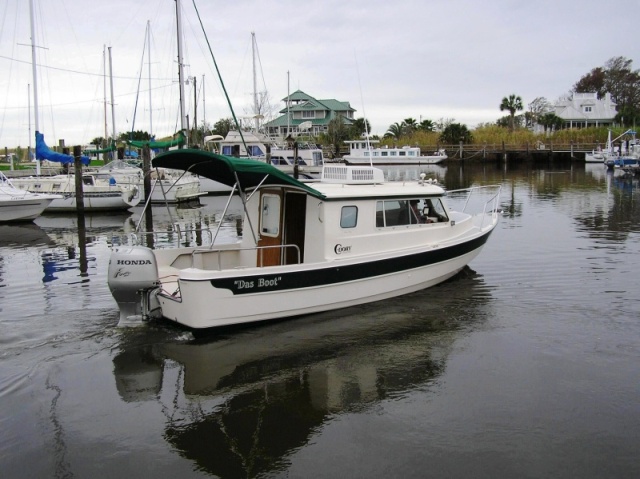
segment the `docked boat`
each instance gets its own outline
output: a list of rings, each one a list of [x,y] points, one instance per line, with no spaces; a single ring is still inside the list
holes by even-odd
[[[149,171],[151,182],[151,203],[177,203],[190,201],[206,193],[201,191],[199,178],[194,175],[182,171],[162,169]],[[141,200],[146,201],[144,190],[144,174],[143,169],[129,164],[121,160],[113,160],[97,170],[95,174],[97,178],[114,182],[119,185],[124,185],[137,188],[140,194]]]
[[[311,143],[300,141],[295,146],[280,142],[259,133],[247,131],[240,132],[236,130],[231,130],[224,139],[219,141],[219,151],[222,155],[237,157],[244,157],[267,162],[288,174],[293,174],[296,156],[298,161],[298,172],[312,175],[321,173],[323,164],[323,156],[322,149]]]
[[[83,188],[83,202],[85,211],[102,211],[125,210],[137,205],[140,201],[140,196],[138,188],[134,186],[111,184],[106,180],[101,180],[90,174],[83,174],[82,178]],[[77,212],[77,202],[75,180],[75,175],[60,174],[51,176],[39,176],[17,177],[12,180],[14,186],[26,192],[48,194],[54,194],[58,197],[52,200],[46,210],[48,212]]]
[[[162,153],[153,160],[153,167],[184,169],[230,186],[240,197],[245,215],[242,238],[236,243],[216,244],[219,230],[211,231],[210,245],[180,246],[164,249],[152,249],[144,244],[147,233],[132,234],[130,245],[114,247],[109,261],[108,285],[119,307],[121,323],[128,323],[163,317],[189,328],[199,329],[270,320],[341,308],[390,298],[433,286],[453,276],[478,255],[498,222],[499,186],[468,189],[464,207],[454,210],[447,206],[447,192],[423,177],[416,181],[385,182],[382,170],[371,167],[357,167],[340,164],[325,165],[320,181],[313,183],[302,183],[270,165],[247,159],[233,158],[200,150],[186,149]],[[471,204],[479,208],[475,213],[466,210]],[[178,230],[170,234],[193,234]]]
[[[348,164],[361,165],[382,165],[415,164],[421,165],[430,164],[437,164],[447,159],[447,155],[445,149],[439,149],[431,154],[424,155],[419,147],[404,146],[400,147],[371,147],[378,144],[378,140],[353,140],[344,142],[349,145],[349,153],[341,158]]]
[[[26,221],[30,221],[40,216],[47,207],[55,200],[62,198],[58,195],[33,193],[18,188],[0,171],[0,223],[9,222]]]
[[[217,135],[205,137],[206,150],[232,157],[243,158],[249,158],[272,165],[288,175],[298,174],[299,178],[319,178],[324,161],[322,149],[313,144],[306,142],[298,142],[294,147],[277,141],[262,134],[249,131],[240,132],[236,130],[230,130],[226,137]],[[231,187],[200,175],[201,189],[207,193],[222,194],[227,194],[231,191]],[[296,172],[296,152],[298,160]]]

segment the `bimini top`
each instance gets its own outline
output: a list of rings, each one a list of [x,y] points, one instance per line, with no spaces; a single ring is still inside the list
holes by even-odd
[[[260,161],[244,158],[235,158],[197,149],[180,149],[165,152],[160,154],[152,160],[152,166],[155,167],[185,170],[208,178],[226,185],[232,186],[239,182],[239,188],[244,190],[254,188],[260,185],[290,186],[304,190],[311,196],[321,199],[326,198],[323,194],[271,165]]]

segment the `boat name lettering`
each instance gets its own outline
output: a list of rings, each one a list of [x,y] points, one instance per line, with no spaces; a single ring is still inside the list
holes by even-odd
[[[126,260],[121,259],[117,260],[117,265],[141,265],[152,264],[151,260],[146,259],[142,260]]]
[[[351,246],[344,246],[340,244],[336,244],[335,248],[334,246],[334,251],[336,254],[340,254],[344,252],[350,252],[351,250]]]
[[[242,289],[261,288],[278,286],[278,284],[282,277],[276,277],[271,279],[259,278],[258,277],[257,281],[235,280],[234,283],[237,289]]]

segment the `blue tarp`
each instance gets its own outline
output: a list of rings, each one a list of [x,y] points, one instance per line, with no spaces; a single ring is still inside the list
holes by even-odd
[[[74,164],[74,156],[59,153],[54,151],[49,148],[44,141],[44,135],[37,131],[35,132],[36,139],[36,158],[40,160],[46,160],[66,164]],[[84,165],[89,165],[90,161],[90,158],[86,156],[81,156],[81,160]]]

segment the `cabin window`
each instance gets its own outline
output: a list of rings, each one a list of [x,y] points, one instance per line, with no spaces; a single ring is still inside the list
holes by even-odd
[[[342,206],[340,225],[343,228],[354,228],[357,224],[358,208],[355,206]]]
[[[258,145],[250,145],[247,147],[248,149],[249,156],[256,157],[265,155],[260,146]]]
[[[406,156],[406,152],[404,151],[399,151],[398,154],[399,152],[399,156]]]
[[[447,222],[448,216],[440,198],[414,198],[416,199],[391,200],[377,201],[376,208],[376,227],[386,227]]]
[[[390,156],[396,156],[397,154],[397,152],[395,151],[390,151]]]
[[[590,106],[585,106],[584,108],[584,112],[588,113],[592,111],[592,107]]]
[[[232,153],[232,149],[231,145],[226,145],[222,147],[222,154],[227,156],[231,156]]]
[[[280,213],[280,199],[279,195],[265,194],[262,196],[261,215],[261,225],[260,230],[262,235],[267,236],[277,237],[279,233]]]
[[[388,152],[387,151],[383,151],[382,153],[381,151],[381,156],[384,157],[388,156]]]

